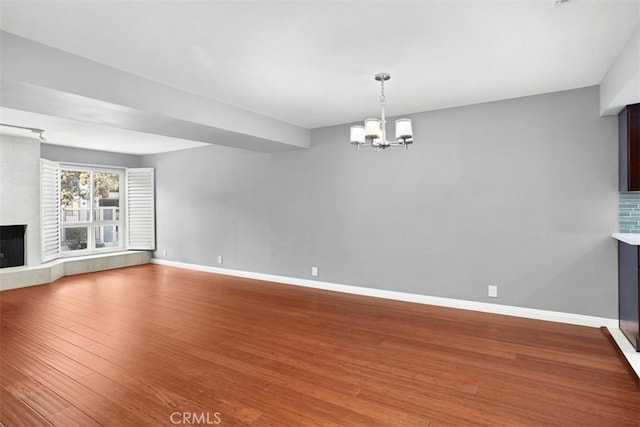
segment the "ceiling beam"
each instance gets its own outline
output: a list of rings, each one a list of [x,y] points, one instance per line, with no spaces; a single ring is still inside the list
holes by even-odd
[[[0,31],[0,48],[2,59],[0,66],[1,86],[0,105],[4,107],[167,136],[263,152],[272,152],[308,148],[310,144],[310,133],[307,129],[197,95],[179,90],[33,41],[4,31]]]

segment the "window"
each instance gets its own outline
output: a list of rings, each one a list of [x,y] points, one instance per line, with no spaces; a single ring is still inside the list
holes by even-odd
[[[73,165],[61,165],[59,174],[60,184],[59,204],[60,208],[60,232],[61,238],[60,251],[64,255],[70,252],[75,254],[113,250],[124,248],[120,232],[123,228],[123,222],[120,215],[121,205],[120,189],[124,186],[124,170],[82,167]]]
[[[128,249],[155,249],[153,168],[122,169],[82,165],[60,164],[46,160],[41,160],[42,243],[42,260],[46,261],[62,256],[72,256]]]

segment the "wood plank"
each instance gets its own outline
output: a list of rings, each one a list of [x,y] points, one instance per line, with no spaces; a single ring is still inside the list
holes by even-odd
[[[120,409],[117,405],[113,404],[94,391],[86,387],[74,380],[56,371],[48,371],[37,375],[33,378],[37,381],[60,396],[72,405],[101,424],[105,424],[115,417],[119,415]]]
[[[1,367],[2,373],[2,386],[15,397],[23,402],[45,417],[53,413],[57,412],[70,406],[69,403],[33,379],[12,366],[10,363],[2,363]]]
[[[324,426],[397,425],[560,426],[583,425],[640,425],[640,394],[609,341],[598,329],[336,293],[153,265],[147,265],[66,277],[53,284],[0,292],[2,346],[0,377],[3,401],[0,421],[7,425],[111,426],[134,425],[169,425],[172,412],[218,414],[224,425],[313,425]],[[28,421],[17,425],[15,412]]]
[[[72,378],[79,378],[93,372],[91,369],[60,353],[54,350],[43,342],[38,341],[37,336],[33,335],[27,336],[19,334],[11,339],[3,338],[3,348],[8,348],[10,352],[13,349],[27,354],[31,357],[65,374]],[[45,339],[50,338],[48,335]]]
[[[100,424],[90,417],[75,407],[71,406],[47,417],[48,421],[56,426],[67,427],[99,427]]]
[[[3,425],[7,427],[16,426],[28,426],[32,427],[47,426],[53,425],[43,417],[35,410],[13,395],[3,387],[0,387],[0,425]]]
[[[166,424],[175,407],[166,406],[151,395],[146,394],[138,390],[123,386],[98,373],[94,373],[86,376],[78,380],[79,383],[123,409],[124,412],[128,413],[130,418],[141,418],[146,423],[160,425]]]

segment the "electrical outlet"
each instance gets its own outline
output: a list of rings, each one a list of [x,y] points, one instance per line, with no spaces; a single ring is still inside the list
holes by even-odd
[[[222,255],[218,255],[217,260],[218,264],[223,264],[223,257]]]
[[[311,271],[311,275],[315,277],[319,276],[318,275],[318,268],[316,266],[312,266]]]
[[[165,248],[162,252],[162,256],[165,256],[166,257],[168,252]]]
[[[488,285],[488,296],[490,297],[497,298],[498,296],[498,289],[497,285]]]

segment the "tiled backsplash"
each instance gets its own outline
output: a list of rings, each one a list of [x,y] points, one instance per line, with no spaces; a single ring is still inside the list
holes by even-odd
[[[619,193],[618,212],[618,232],[623,233],[640,233],[640,192],[625,192]]]

